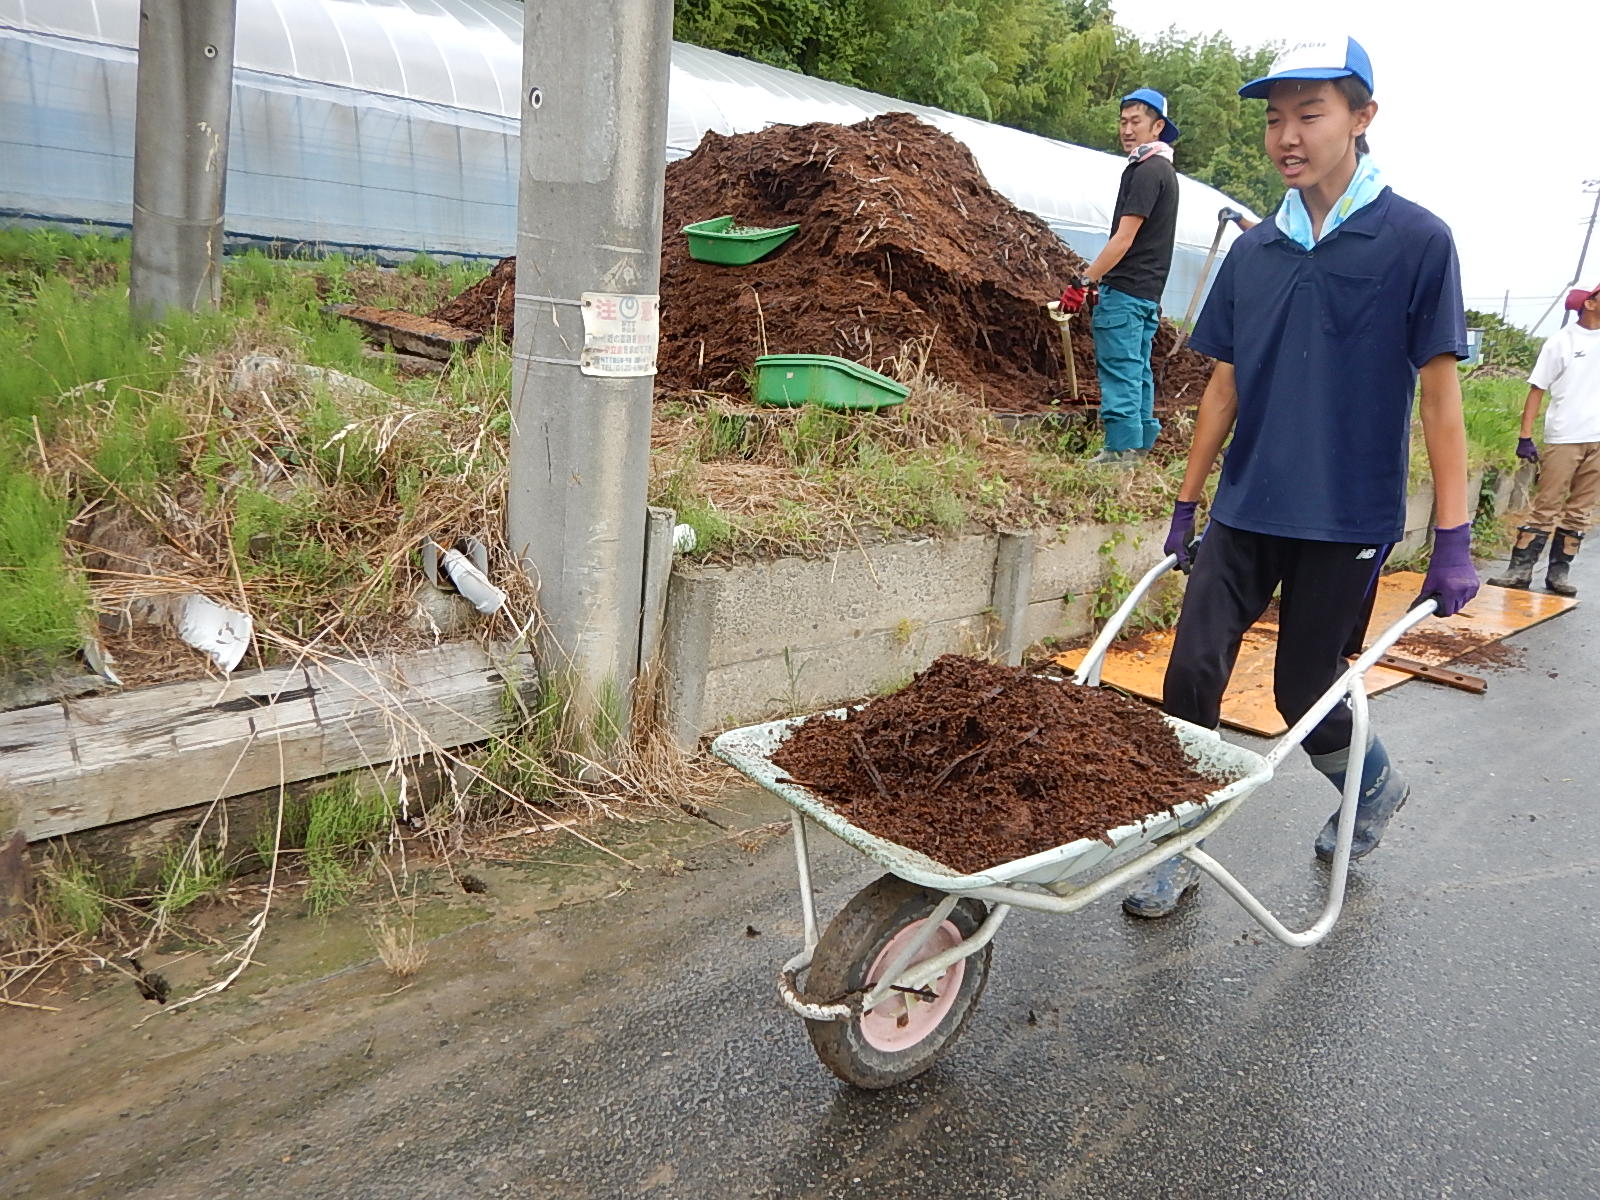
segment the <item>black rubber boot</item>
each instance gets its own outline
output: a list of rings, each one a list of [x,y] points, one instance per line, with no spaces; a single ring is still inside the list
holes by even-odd
[[[1551,543],[1546,579],[1547,590],[1562,596],[1572,597],[1578,595],[1578,589],[1568,581],[1570,564],[1579,551],[1584,537],[1583,533],[1558,527]]]
[[[1202,869],[1180,854],[1164,861],[1137,881],[1122,902],[1123,909],[1130,915],[1148,919],[1166,918],[1201,882]],[[1197,847],[1203,846],[1203,840]]]
[[[1359,859],[1376,848],[1390,820],[1409,798],[1409,787],[1399,770],[1393,766],[1381,741],[1373,736],[1361,764],[1361,788],[1353,823],[1351,860]],[[1349,748],[1327,754],[1310,756],[1312,765],[1342,792],[1350,755]],[[1336,847],[1339,814],[1336,810],[1319,833],[1314,844],[1315,856],[1324,861],[1331,861]]]
[[[1544,530],[1526,526],[1519,528],[1517,540],[1512,551],[1508,568],[1505,573],[1487,580],[1489,584],[1500,587],[1526,589],[1530,587],[1534,569],[1545,547],[1548,536]]]

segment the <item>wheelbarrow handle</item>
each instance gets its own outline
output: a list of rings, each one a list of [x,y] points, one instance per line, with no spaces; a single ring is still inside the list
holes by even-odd
[[[1329,688],[1312,707],[1280,740],[1266,757],[1276,767],[1353,688],[1361,686],[1359,680],[1397,641],[1419,623],[1437,611],[1437,601],[1425,599],[1384,631]],[[1131,614],[1160,577],[1178,565],[1177,555],[1169,553],[1143,576],[1108,620],[1073,676],[1073,683],[1091,686],[1099,685],[1104,660],[1109,648],[1117,639]]]
[[[1438,602],[1430,598],[1422,601],[1384,630],[1264,757],[1275,768],[1301,743],[1329,712],[1349,694],[1362,686],[1362,677],[1403,636],[1422,621],[1438,611]]]
[[[1117,638],[1133,611],[1160,577],[1179,564],[1176,554],[1168,554],[1144,575],[1108,620],[1073,676],[1073,683],[1091,686],[1098,686],[1105,656],[1110,646]]]

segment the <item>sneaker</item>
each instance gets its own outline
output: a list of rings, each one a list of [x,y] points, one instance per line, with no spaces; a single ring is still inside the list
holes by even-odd
[[[1147,920],[1165,917],[1175,910],[1183,899],[1198,886],[1202,872],[1200,868],[1181,854],[1164,861],[1140,880],[1121,902],[1124,912]]]
[[[1135,465],[1139,457],[1138,452],[1133,450],[1121,451],[1102,450],[1099,454],[1084,461],[1089,465],[1104,466],[1113,466],[1123,468],[1130,468]]]

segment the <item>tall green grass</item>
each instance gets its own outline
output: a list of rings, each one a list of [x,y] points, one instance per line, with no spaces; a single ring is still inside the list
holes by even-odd
[[[1463,404],[1470,458],[1475,464],[1496,469],[1508,469],[1516,466],[1515,449],[1520,428],[1521,415],[1528,389],[1527,383],[1519,379],[1467,378],[1462,384]]]
[[[66,652],[80,643],[89,600],[82,579],[66,563],[62,534],[68,518],[68,504],[48,493],[41,481],[10,464],[0,452],[0,667],[27,654]]]
[[[129,319],[126,296],[116,287],[85,293],[68,278],[58,275],[40,278],[28,304],[0,319],[0,425],[9,444],[34,439],[34,422],[47,439],[64,419],[91,410],[140,412],[164,388],[189,355],[222,336],[226,325],[220,317],[176,313],[150,334],[134,330]]]
[[[132,247],[127,238],[110,236],[92,231],[79,235],[51,229],[0,229],[0,270],[10,275],[29,274],[40,277],[56,273],[63,269],[88,274],[105,267],[126,269]]]

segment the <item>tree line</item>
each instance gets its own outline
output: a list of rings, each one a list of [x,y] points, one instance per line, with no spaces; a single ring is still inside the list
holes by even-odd
[[[1172,30],[1148,43],[1116,25],[1110,0],[675,0],[675,38],[708,48],[1096,149],[1118,152],[1117,121],[1120,97],[1140,85],[1164,92],[1184,136],[1175,149],[1176,167],[1265,214],[1275,208],[1284,190],[1278,174],[1263,154],[1261,105],[1240,100],[1235,91],[1247,80],[1266,73],[1275,47],[1239,48],[1223,35],[1190,36]]]

